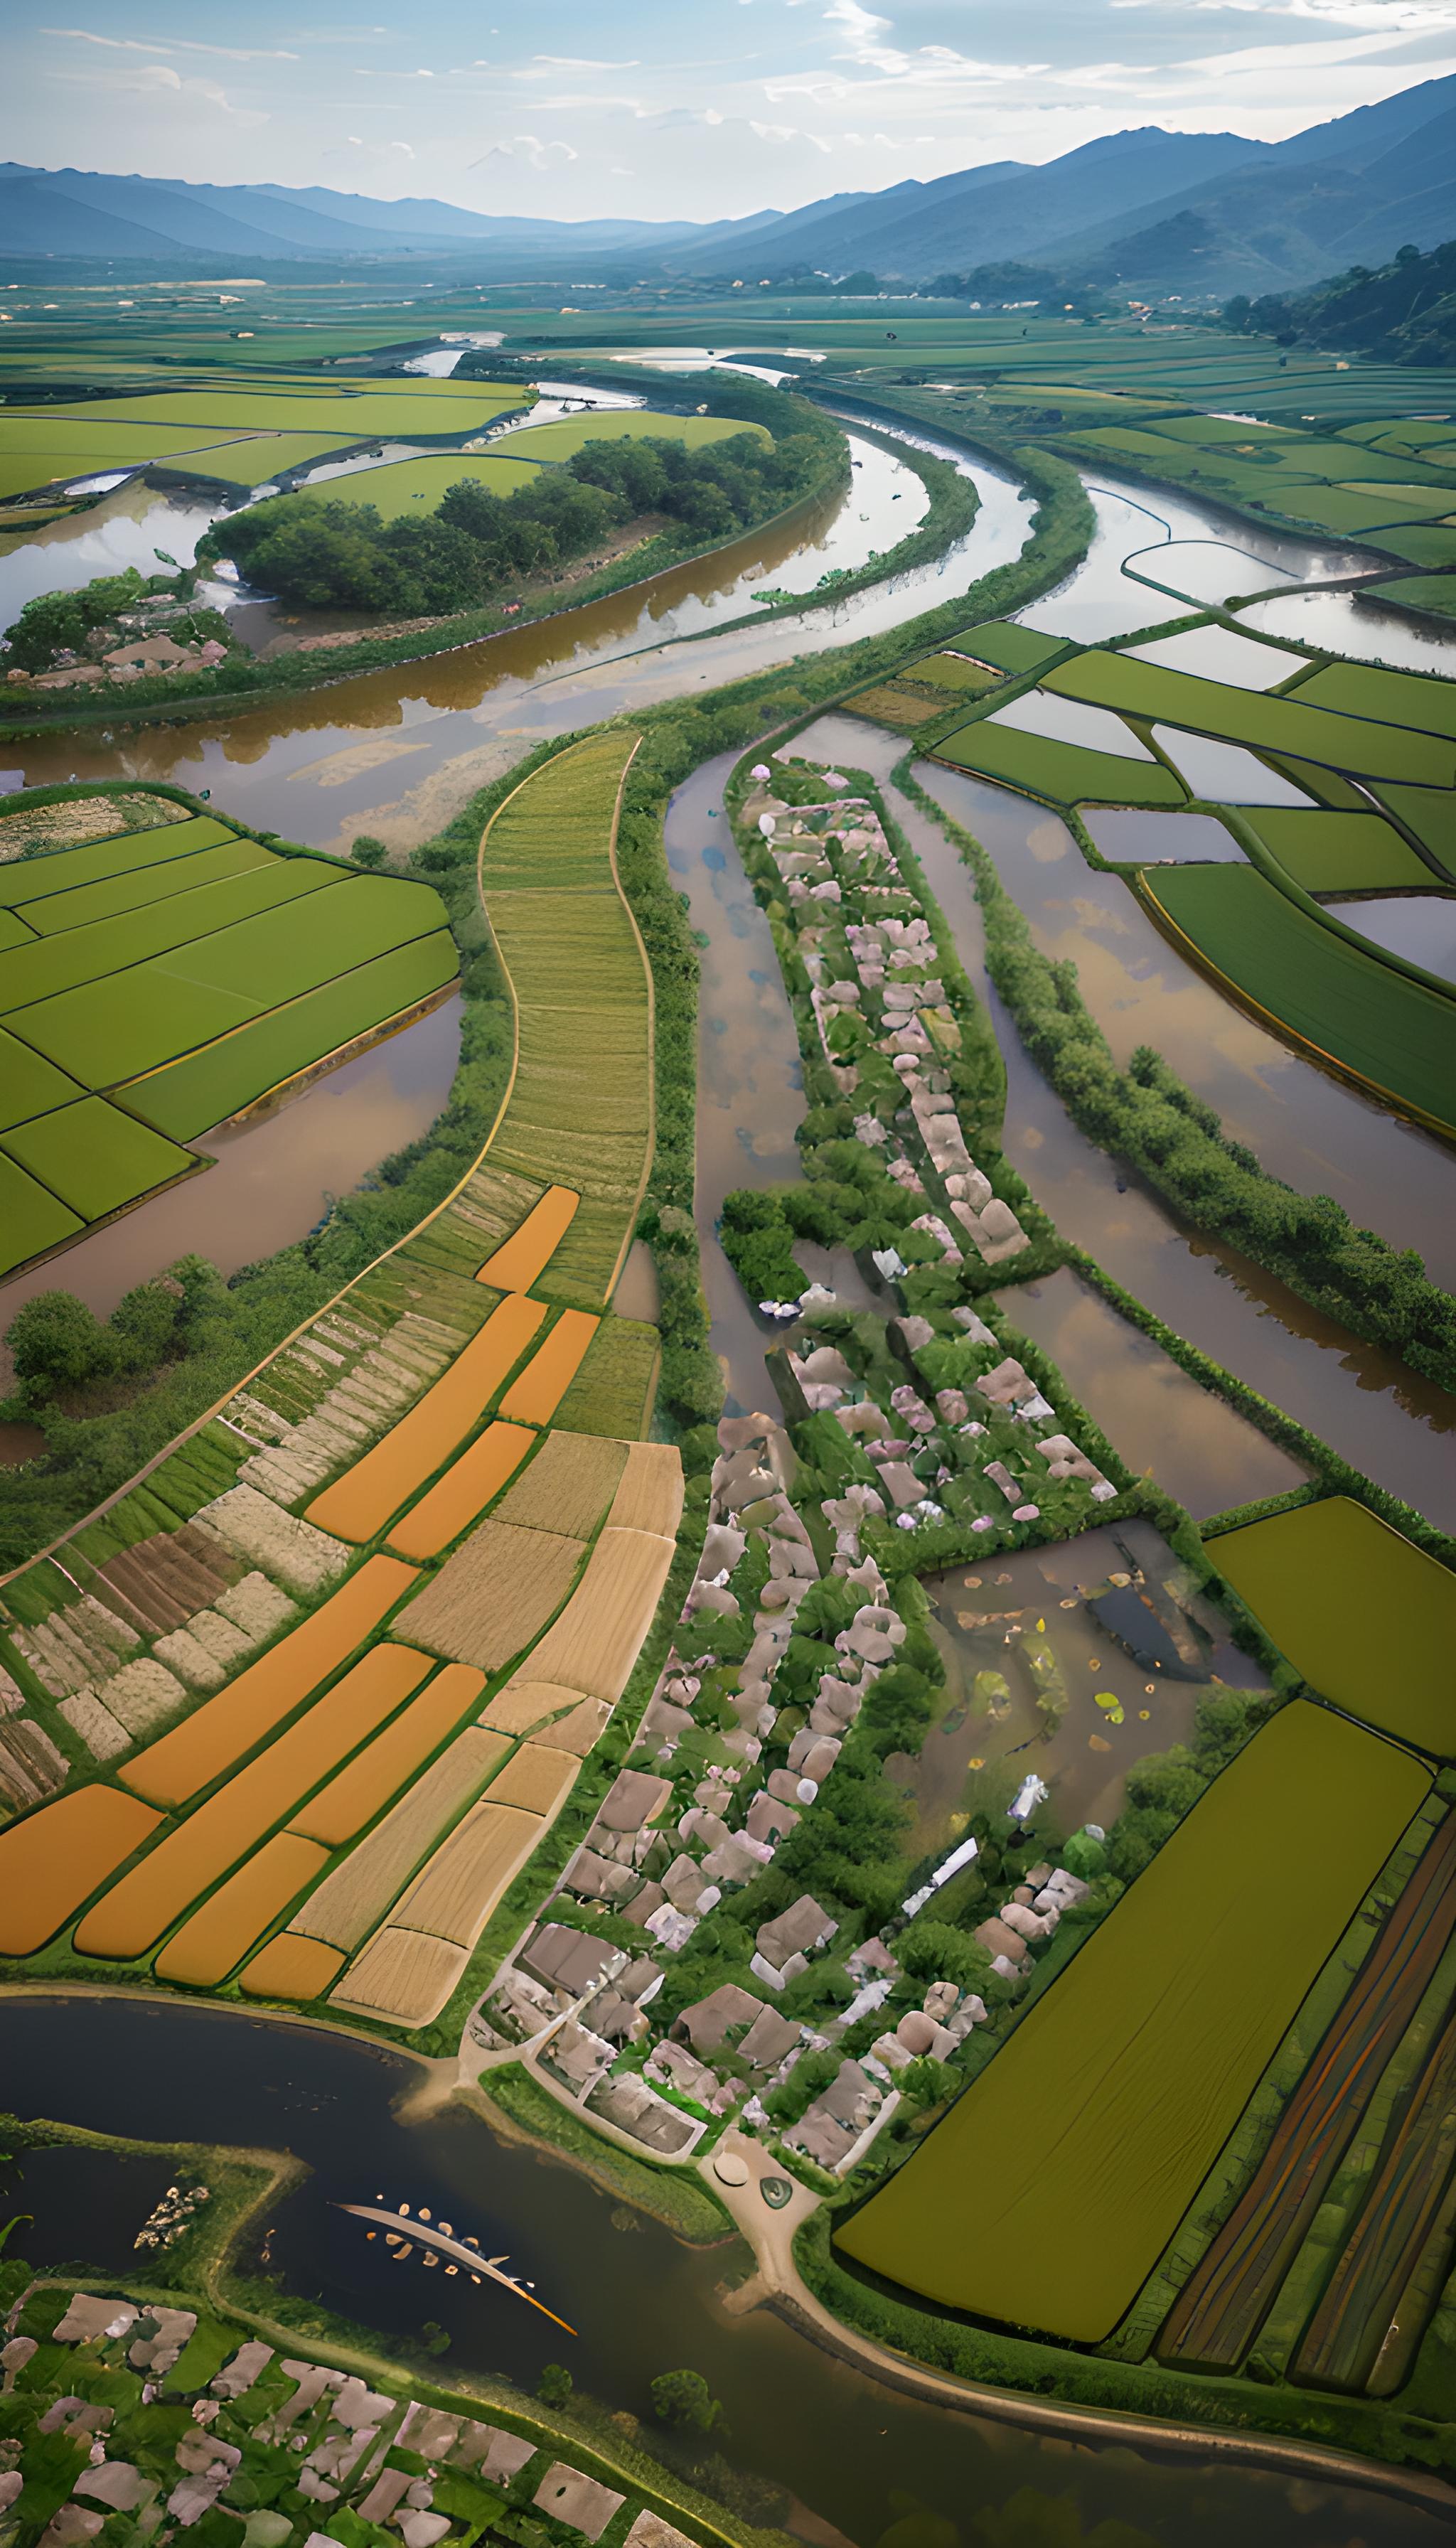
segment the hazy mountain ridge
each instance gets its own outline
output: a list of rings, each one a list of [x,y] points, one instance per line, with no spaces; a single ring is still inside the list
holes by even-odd
[[[1221,297],[1296,291],[1350,263],[1384,264],[1404,243],[1427,250],[1456,232],[1456,73],[1266,145],[1233,134],[1173,134],[1153,126],[1106,136],[1040,167],[1004,160],[869,193],[845,191],[785,214],[769,211],[719,223],[542,220],[476,213],[429,198],[392,203],[318,187],[219,186],[8,164],[0,168],[0,228],[12,254],[220,260],[229,263],[410,254],[461,261],[491,278],[575,275],[619,282],[624,264],[672,275],[791,282],[794,276],[866,270],[887,283],[925,284],[939,274],[1031,260],[1071,284]]]

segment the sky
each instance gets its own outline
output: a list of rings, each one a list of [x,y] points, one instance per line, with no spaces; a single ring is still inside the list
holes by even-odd
[[[722,220],[1009,158],[1040,163],[1104,134],[1149,125],[1274,139],[1456,69],[1456,0],[883,0],[883,14],[861,0],[425,0],[378,21],[338,0],[94,0],[72,21],[73,0],[10,0],[1,156],[34,164],[210,182],[322,186],[394,200],[425,195],[487,213],[565,219]]]

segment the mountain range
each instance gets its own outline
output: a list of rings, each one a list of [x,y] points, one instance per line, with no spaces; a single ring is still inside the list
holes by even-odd
[[[1456,73],[1266,145],[1233,134],[1176,134],[1152,126],[1102,137],[1042,166],[1005,160],[870,193],[840,193],[786,215],[772,211],[717,224],[539,220],[482,215],[427,198],[386,202],[317,187],[220,186],[6,164],[0,167],[0,230],[12,255],[162,260],[210,270],[268,262],[423,255],[495,280],[572,276],[608,282],[649,270],[671,276],[780,281],[868,270],[883,282],[918,284],[991,263],[1032,260],[1071,285],[1203,297],[1283,291],[1355,264],[1382,265],[1405,243],[1427,249],[1456,233]]]

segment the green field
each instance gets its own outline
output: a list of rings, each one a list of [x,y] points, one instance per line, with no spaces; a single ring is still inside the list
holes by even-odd
[[[584,1198],[580,1218],[592,1233],[575,1273],[578,1296],[604,1298],[630,1232],[651,1143],[653,1055],[650,980],[633,925],[613,876],[611,846],[618,790],[636,736],[609,730],[550,759],[497,811],[485,837],[482,866],[488,916],[517,1003],[519,1066],[507,1110],[492,1146],[493,1164],[575,1189]]]
[[[970,770],[1001,783],[1063,805],[1095,801],[1132,806],[1182,806],[1186,792],[1172,772],[1159,762],[1140,762],[1029,734],[982,719],[956,730],[936,744],[935,756],[953,766]]]
[[[51,894],[69,892],[83,884],[190,856],[196,851],[238,839],[236,832],[210,816],[194,816],[175,823],[163,822],[141,831],[117,833],[77,847],[0,863],[0,905],[23,909]]]
[[[1086,2343],[1107,2337],[1163,2251],[1325,1958],[1431,1784],[1425,1768],[1360,1728],[1299,1700],[1287,1705],[1233,1760],[925,2142],[838,2232],[839,2250],[879,2275],[945,2307]],[[1279,1867],[1278,1913],[1250,1869]]]
[[[1299,702],[1456,740],[1456,684],[1438,678],[1372,668],[1355,664],[1330,663],[1298,682],[1289,696]]]
[[[441,454],[391,463],[315,484],[305,491],[327,501],[373,505],[387,521],[409,513],[435,509],[449,488],[464,480],[474,482],[493,495],[504,498],[538,477],[541,464],[526,459],[485,454]]]
[[[1293,879],[1312,895],[1399,889],[1428,889],[1437,881],[1430,868],[1392,827],[1375,814],[1346,811],[1257,807],[1245,810],[1244,818]]]
[[[1239,743],[1256,751],[1273,751],[1365,775],[1450,788],[1456,784],[1456,741],[1408,731],[1397,734],[1380,721],[1307,704],[1309,685],[1293,698],[1255,692],[1095,649],[1049,671],[1043,684],[1051,692]],[[1364,676],[1356,670],[1352,686],[1355,694]]]
[[[98,1097],[90,1095],[12,1130],[3,1138],[6,1153],[86,1222],[99,1219],[141,1194],[196,1167],[195,1156]]]
[[[1456,1002],[1373,957],[1303,909],[1251,866],[1144,870],[1141,887],[1152,908],[1166,915],[1198,955],[1273,1023],[1404,1108],[1441,1129],[1456,1131]]]
[[[1207,1543],[1212,1561],[1307,1682],[1348,1714],[1439,1758],[1456,1758],[1456,1576],[1356,1502],[1336,1496],[1220,1535]]]
[[[21,1264],[82,1231],[83,1221],[0,1150],[0,1274],[8,1274]]]
[[[191,1168],[192,1154],[176,1146],[447,985],[459,964],[435,890],[415,881],[360,874],[321,859],[283,857],[207,816],[9,862],[0,871],[0,1121],[5,1271]]]
[[[180,1140],[190,1139],[254,1102],[258,1097],[454,979],[459,958],[448,931],[437,931],[364,964],[286,1006],[123,1089],[118,1101],[156,1130]]]
[[[1456,796],[1448,791],[1434,791],[1428,788],[1386,785],[1376,791],[1380,799],[1450,875],[1456,878]]]
[[[1036,671],[1065,651],[1067,642],[1010,621],[990,621],[959,632],[954,643],[957,650],[990,664],[1010,675],[1025,675]]]
[[[492,447],[509,458],[525,457],[557,463],[570,459],[590,442],[626,438],[655,438],[681,440],[692,449],[750,432],[766,442],[772,439],[764,427],[729,418],[663,413],[648,410],[625,409],[574,415],[512,430]]]

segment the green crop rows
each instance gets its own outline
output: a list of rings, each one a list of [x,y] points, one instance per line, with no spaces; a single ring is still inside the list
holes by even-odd
[[[1085,2342],[1107,2337],[1160,2256],[1316,1975],[1431,1783],[1425,1767],[1346,1721],[1298,1700],[1287,1706],[1239,1753],[929,2138],[838,2234],[841,2251],[876,2273],[953,2309]],[[1247,1870],[1264,1864],[1281,1868],[1278,1920]]]
[[[1157,869],[1155,880],[1143,875],[1143,890],[1153,909],[1169,918],[1197,956],[1239,994],[1318,1052],[1438,1128],[1456,1131],[1456,1001],[1373,957],[1296,903],[1253,867]]]
[[[937,757],[956,767],[967,769],[999,782],[1063,805],[1089,801],[1141,807],[1182,806],[1186,793],[1176,776],[1161,762],[1141,762],[1022,732],[981,719],[957,729],[936,745]]]
[[[637,937],[614,877],[610,853],[617,792],[635,738],[607,731],[546,762],[499,810],[485,834],[483,875],[488,913],[516,1000],[520,1059],[510,1103],[493,1146],[494,1163],[575,1189],[592,1210],[592,1240],[579,1240],[581,1291],[603,1298],[629,1230],[650,1147],[653,1063],[649,981]]]
[[[1456,784],[1456,743],[1415,731],[1395,732],[1381,722],[1305,704],[1310,687],[1297,697],[1270,696],[1114,654],[1094,650],[1046,673],[1044,685],[1054,693],[1236,742],[1257,751],[1274,751],[1364,775],[1449,788]]]
[[[5,1205],[4,1270],[8,1271],[197,1165],[185,1141],[447,985],[458,966],[439,898],[427,884],[351,873],[323,860],[282,857],[207,816],[14,862],[0,875],[0,1062],[4,1075],[0,1199]]]

